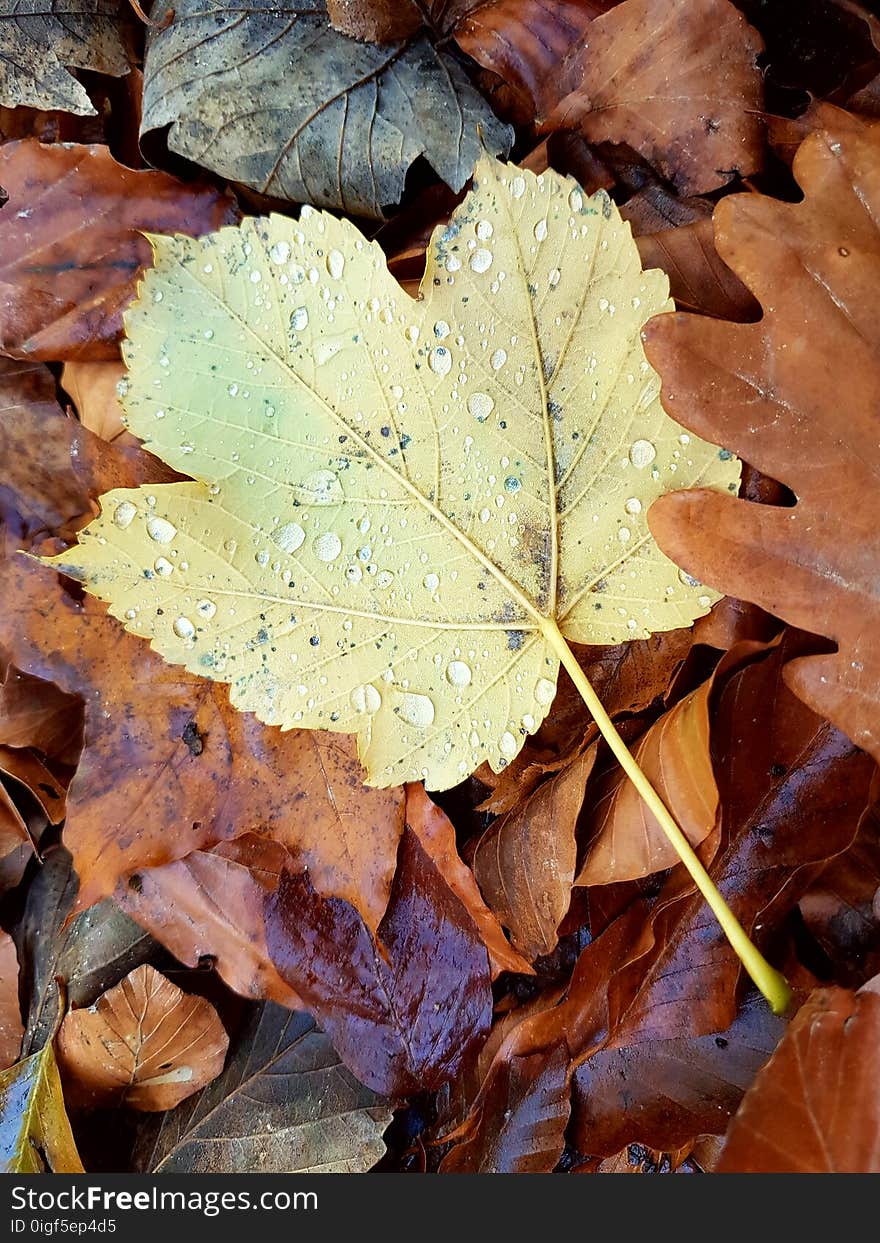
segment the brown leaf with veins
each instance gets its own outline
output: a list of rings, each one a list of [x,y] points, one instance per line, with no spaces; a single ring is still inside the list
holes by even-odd
[[[726,320],[745,321],[757,319],[761,309],[748,289],[721,259],[714,246],[712,222],[708,217],[689,224],[638,237],[637,244],[644,268],[656,267],[665,271],[670,280],[670,292],[679,310],[692,311]]]
[[[738,172],[743,175],[757,171],[763,163],[761,74],[755,60],[764,47],[761,39],[729,0],[626,0],[592,22],[555,79],[570,91],[552,110],[543,113],[542,130],[576,129],[592,142],[623,142],[639,151],[683,194],[703,193],[724,184]]]
[[[552,952],[558,942],[557,930],[569,906],[576,865],[575,827],[584,798],[586,784],[596,759],[595,744],[536,789],[524,803],[493,822],[478,843],[473,862],[474,873],[488,905],[510,933],[514,945],[531,960]]]
[[[15,946],[9,934],[0,929],[0,1072],[13,1065],[19,1059],[22,1039],[24,1030],[22,1022],[19,1000],[19,965]]]
[[[420,783],[412,783],[406,786],[406,822],[441,873],[449,886],[462,902],[476,925],[489,954],[493,980],[503,971],[533,975],[533,970],[529,963],[511,947],[497,918],[485,903],[472,871],[462,861],[457,850],[454,826],[445,812],[432,801]]]
[[[264,894],[275,889],[288,854],[282,846],[266,838],[247,834],[207,850],[200,850],[162,866],[143,869],[118,884],[114,896],[117,904],[183,963],[195,968],[203,958],[210,957],[215,971],[233,991],[252,999],[273,1001],[292,1009],[302,1007],[296,992],[280,978],[267,952],[263,917]]]
[[[4,218],[4,247],[0,270],[0,351],[12,357],[45,360],[117,360],[123,310],[135,295],[136,279],[151,262],[150,244],[143,233],[200,235],[238,220],[239,212],[230,194],[203,182],[186,183],[161,171],[133,171],[117,163],[103,145],[42,144],[32,138],[0,146],[0,182],[10,195]]]
[[[751,1086],[729,1128],[716,1171],[732,1173],[879,1173],[880,1167],[880,995],[877,977],[856,994],[839,988],[816,990],[798,1013],[773,1056]]]
[[[122,361],[108,362],[82,362],[73,360],[65,363],[62,369],[61,384],[69,395],[81,423],[104,440],[111,441],[125,433],[122,408],[117,391],[117,384],[125,377],[126,369]]]
[[[101,996],[91,1008],[69,1011],[62,1024],[56,1040],[58,1061],[68,1100],[82,1105],[110,1107],[126,1106],[143,1111],[169,1110],[213,1080],[222,1071],[229,1040],[214,1008],[205,999],[187,994],[149,965],[142,965]]]
[[[645,329],[647,356],[663,377],[663,405],[677,421],[741,455],[797,494],[793,507],[768,507],[691,490],[660,500],[650,511],[650,528],[665,552],[690,573],[722,591],[750,601],[794,625],[826,635],[839,645],[836,654],[807,656],[786,670],[787,684],[816,711],[829,718],[856,743],[880,759],[880,650],[874,638],[880,613],[880,557],[878,553],[877,411],[880,404],[880,331],[875,306],[880,270],[880,128],[842,113],[802,145],[793,166],[805,198],[795,205],[756,195],[727,198],[715,211],[718,252],[761,301],[765,313],[759,323],[735,325],[684,315],[657,318]]]

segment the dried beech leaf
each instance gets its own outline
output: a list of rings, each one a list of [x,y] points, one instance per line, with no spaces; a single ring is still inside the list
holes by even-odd
[[[61,377],[62,386],[70,396],[80,421],[86,427],[104,440],[111,441],[124,432],[123,413],[116,386],[126,373],[122,362],[83,362],[71,361],[64,364]]]
[[[19,998],[19,967],[15,945],[8,933],[0,930],[0,1072],[14,1064],[19,1057],[24,1030],[21,1017]]]
[[[729,1128],[717,1172],[832,1173],[880,1173],[880,995],[867,986],[855,994],[838,988],[817,991],[798,1012],[774,1055],[752,1084]]]
[[[217,0],[179,0],[172,24],[151,33],[146,56],[142,134],[170,125],[167,142],[172,150],[226,177],[278,198],[336,208],[358,215],[382,218],[383,208],[401,200],[408,167],[421,155],[455,191],[463,187],[479,154],[480,139],[493,154],[508,152],[512,136],[471,84],[461,64],[422,35],[386,46],[354,42],[329,26],[323,0],[292,0],[282,8],[266,0],[246,0],[232,9]]]
[[[787,670],[787,682],[806,703],[844,730],[854,742],[880,760],[880,649],[874,638],[880,616],[877,464],[877,393],[880,386],[880,331],[874,303],[880,272],[880,128],[838,112],[801,146],[793,168],[805,197],[794,205],[751,194],[727,199],[715,210],[716,242],[720,255],[759,298],[765,313],[757,324],[734,325],[683,315],[658,320],[647,329],[649,355],[663,374],[667,408],[702,435],[723,431],[731,446],[764,472],[791,488],[798,500],[793,507],[762,506],[698,492],[659,502],[651,514],[651,527],[664,547],[693,573],[732,595],[752,602],[790,623],[829,637],[839,645],[836,653],[803,658]]]
[[[692,194],[712,190],[735,175],[758,171],[763,161],[761,72],[755,62],[764,45],[730,0],[626,0],[591,23],[560,75],[563,84],[575,76],[576,83],[544,122],[544,129],[577,128],[590,142],[625,142],[646,157],[681,193]]]
[[[383,787],[424,778],[431,789],[451,788],[486,759],[499,772],[549,712],[559,663],[546,632],[578,642],[612,643],[686,625],[710,607],[714,597],[658,552],[647,529],[646,510],[663,491],[697,482],[736,491],[740,464],[726,451],[683,434],[662,412],[638,334],[647,316],[669,307],[663,274],[641,271],[632,238],[606,194],[586,199],[574,182],[549,172],[541,178],[485,158],[477,168],[475,187],[432,243],[419,303],[411,300],[388,274],[383,255],[347,222],[309,210],[298,223],[274,215],[195,241],[155,239],[156,261],[127,320],[128,424],[156,453],[197,481],[116,491],[102,498],[102,514],[54,564],[110,602],[112,614],[169,660],[230,685],[231,702],[270,724],[356,733],[370,783]]]
[[[638,237],[637,242],[643,265],[662,268],[670,279],[670,291],[679,310],[693,311],[729,320],[744,321],[758,319],[761,309],[748,289],[721,259],[714,246],[712,221],[707,217],[691,223]]]
[[[76,1174],[83,1171],[65,1110],[61,1082],[51,1040],[43,1049],[0,1073],[0,1172],[21,1174],[54,1173]]]
[[[188,995],[149,965],[142,965],[86,1009],[71,1010],[64,1019],[57,1037],[58,1062],[72,1101],[89,1106],[126,1106],[143,1111],[164,1111],[172,1108],[213,1080],[222,1071],[229,1040],[213,1007],[201,997]]]
[[[391,1109],[371,1091],[358,1082],[341,1063],[330,1042],[309,1017],[269,1004],[258,1008],[239,1037],[223,1073],[202,1093],[148,1124],[136,1151],[136,1168],[159,1173],[195,1174],[206,1173],[353,1173],[366,1171],[385,1153],[381,1134],[391,1119]]]
[[[94,114],[95,110],[84,88],[64,67],[75,67],[121,77],[129,72],[129,63],[119,30],[120,15],[117,0],[0,0],[0,104],[14,108],[22,105],[42,110],[61,110],[79,114]]]
[[[502,924],[509,929],[515,947],[532,959],[551,953],[557,943],[557,929],[569,906],[576,864],[575,826],[583,802],[586,783],[595,762],[595,745],[537,788],[522,806],[497,819],[479,841],[474,858],[474,873],[487,902]]]
[[[163,171],[133,171],[115,161],[106,147],[71,143],[44,145],[32,138],[0,146],[0,181],[10,196],[3,223],[3,253],[0,262],[0,351],[13,357],[48,360],[118,360],[117,341],[122,331],[122,311],[133,295],[138,274],[149,261],[150,247],[142,232],[205,232],[235,220],[239,214],[230,194],[204,182],[184,183]]]

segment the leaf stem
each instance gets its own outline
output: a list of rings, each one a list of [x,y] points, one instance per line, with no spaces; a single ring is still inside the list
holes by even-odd
[[[542,632],[571,678],[609,747],[675,849],[684,865],[714,914],[748,974],[776,1013],[783,1013],[791,1000],[791,990],[783,975],[770,966],[751,941],[717,888],[674,818],[628,749],[554,620],[547,618],[541,625]]]

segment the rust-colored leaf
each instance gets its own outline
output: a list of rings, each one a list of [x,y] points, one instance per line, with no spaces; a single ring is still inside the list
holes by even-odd
[[[591,141],[625,142],[645,156],[682,193],[692,194],[714,189],[736,174],[755,172],[763,162],[763,142],[759,117],[762,105],[761,75],[755,61],[764,44],[729,0],[625,0],[590,24],[560,76],[563,82],[576,79],[567,96],[545,117],[544,129],[575,128]]]
[[[206,183],[185,183],[161,171],[133,171],[117,163],[104,146],[71,144],[42,145],[32,138],[6,144],[0,150],[0,181],[10,196],[4,217],[4,257],[0,265],[0,351],[14,357],[47,360],[102,360],[119,358],[116,344],[122,333],[122,312],[134,295],[138,275],[150,262],[150,246],[143,232],[163,234],[183,232],[196,236],[235,221],[238,213],[231,196]]]
[[[421,784],[413,783],[406,786],[406,822],[453,891],[464,905],[477,927],[489,954],[493,980],[503,971],[532,975],[532,966],[511,947],[498,920],[483,900],[473,873],[462,861],[457,851],[454,826],[443,810],[432,802]]]
[[[670,292],[679,310],[692,311],[728,320],[745,321],[758,318],[760,311],[758,304],[747,288],[721,259],[714,246],[712,220],[704,218],[690,224],[638,237],[637,244],[644,267],[657,267],[665,271],[670,280]]]
[[[319,897],[306,874],[284,871],[279,887],[266,901],[266,933],[269,952],[280,974],[296,990],[327,1033],[345,1064],[369,1087],[390,1097],[434,1090],[455,1076],[483,1042],[491,1020],[491,998],[488,956],[473,920],[411,829],[404,830],[389,907],[374,938],[355,909],[341,899]]]
[[[514,945],[531,960],[551,952],[557,944],[557,930],[569,906],[576,863],[575,827],[584,798],[585,787],[596,758],[595,744],[544,783],[519,807],[496,819],[477,844],[473,869],[485,899],[503,925],[509,929]]]
[[[149,965],[139,967],[87,1009],[71,1010],[64,1019],[56,1040],[59,1065],[69,1100],[93,1106],[126,1106],[145,1111],[166,1111],[210,1082],[222,1071],[229,1040],[214,1008],[202,998],[188,995]]]
[[[125,375],[126,368],[122,362],[83,362],[74,360],[65,363],[62,370],[61,383],[70,396],[80,421],[86,427],[104,440],[111,441],[125,432],[122,417],[123,413],[116,387]]]
[[[874,983],[855,993],[837,988],[816,991],[800,1010],[772,1058],[754,1081],[732,1122],[717,1166],[718,1172],[833,1173],[880,1173],[880,996]]]
[[[730,594],[751,601],[791,623],[828,636],[838,644],[835,654],[811,655],[787,669],[787,682],[803,700],[843,729],[855,743],[880,758],[880,650],[874,638],[880,613],[878,543],[877,406],[880,389],[880,334],[875,306],[880,267],[880,129],[841,113],[801,146],[793,170],[806,195],[800,204],[782,203],[757,195],[728,198],[716,210],[716,242],[720,254],[760,299],[765,314],[758,324],[734,325],[679,314],[654,320],[647,329],[648,355],[663,377],[665,408],[683,424],[722,443],[792,489],[798,500],[792,507],[761,506],[690,490],[662,500],[650,510],[650,526],[665,551],[693,575]]]
[[[19,967],[15,944],[7,932],[0,930],[0,1071],[5,1070],[16,1062],[20,1054],[21,1044],[24,1030],[22,1022],[19,999]]]

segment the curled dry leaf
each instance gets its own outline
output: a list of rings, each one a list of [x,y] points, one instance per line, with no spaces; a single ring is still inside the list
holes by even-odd
[[[15,945],[8,933],[0,930],[0,1072],[15,1064],[19,1056],[24,1032],[19,1001],[19,965]]]
[[[129,60],[120,37],[120,15],[117,0],[3,0],[0,4],[0,40],[4,49],[0,62],[0,104],[14,108],[22,105],[43,110],[61,110],[79,114],[94,114],[95,110],[84,88],[64,67],[76,67],[120,77],[129,72]]]
[[[149,965],[142,965],[98,999],[95,1004],[86,1009],[71,1010],[65,1017],[57,1037],[58,1060],[70,1100],[88,1106],[126,1106],[143,1111],[165,1111],[211,1082],[222,1070],[229,1042],[214,1008],[202,998],[188,995]]]
[[[43,1049],[0,1073],[0,1172],[23,1174],[53,1173],[60,1174],[84,1173],[77,1151],[65,1109],[61,1083],[51,1038]]]
[[[235,220],[238,213],[231,195],[203,182],[185,183],[162,171],[133,171],[116,162],[106,146],[67,144],[44,145],[31,138],[0,147],[0,181],[10,196],[4,219],[4,245],[0,271],[0,351],[13,357],[48,360],[118,360],[117,342],[122,332],[122,312],[133,296],[139,274],[149,261],[150,247],[144,233],[203,233]]]
[[[126,374],[122,362],[87,362],[69,361],[64,364],[61,377],[62,386],[70,396],[81,423],[100,438],[109,441],[124,433],[123,413],[116,387]]]
[[[511,947],[498,920],[484,901],[472,871],[462,861],[457,850],[454,826],[444,811],[432,802],[420,784],[413,783],[406,787],[406,822],[443,876],[448,885],[464,905],[476,925],[489,954],[493,980],[503,971],[532,975],[533,970],[529,963]]]
[[[544,119],[543,129],[576,128],[591,142],[625,142],[645,156],[681,193],[692,194],[713,190],[736,174],[755,173],[763,163],[761,74],[755,61],[764,44],[729,0],[625,0],[591,23],[561,74],[563,81],[575,79],[570,91]]]
[[[342,1059],[364,1083],[389,1097],[435,1090],[456,1075],[484,1040],[490,1026],[492,1005],[488,956],[473,919],[411,829],[406,828],[402,838],[389,907],[373,938],[354,908],[337,898],[322,899],[313,889],[307,874],[284,871],[277,891],[266,899],[266,934],[269,951],[281,976],[293,987],[326,1030]]]
[[[732,325],[681,314],[654,322],[646,332],[648,353],[664,376],[666,407],[702,436],[723,429],[729,445],[763,471],[791,488],[798,498],[793,507],[769,507],[695,491],[659,503],[651,512],[651,527],[663,547],[693,574],[734,596],[747,599],[792,624],[826,635],[838,644],[835,654],[811,655],[791,665],[786,674],[789,686],[815,710],[832,720],[858,744],[880,760],[880,655],[873,637],[880,614],[878,544],[877,395],[880,390],[880,330],[875,310],[875,288],[880,275],[880,129],[841,114],[801,146],[793,170],[804,191],[804,201],[790,205],[757,195],[728,198],[716,210],[716,243],[722,257],[760,299],[765,314],[758,324]],[[846,375],[846,401],[840,401],[842,376]]]
[[[870,984],[856,993],[837,988],[816,991],[798,1012],[774,1055],[754,1080],[730,1126],[717,1168],[718,1172],[831,1173],[880,1173],[880,995]]]
[[[575,827],[584,798],[585,787],[596,758],[595,744],[538,787],[521,806],[496,819],[478,843],[472,867],[485,899],[501,923],[509,929],[514,946],[531,959],[551,953],[557,943],[557,930],[569,906],[576,865]]]
[[[663,274],[641,271],[629,231],[606,194],[586,199],[575,183],[548,172],[541,178],[485,158],[471,191],[446,228],[435,233],[418,303],[401,292],[379,251],[345,221],[311,211],[297,224],[277,215],[220,232],[203,241],[157,239],[156,263],[127,319],[128,423],[153,451],[200,481],[112,492],[102,499],[102,514],[54,564],[111,603],[112,614],[169,660],[230,686],[231,702],[270,724],[356,733],[370,783],[382,787],[424,778],[430,789],[449,789],[485,760],[501,771],[546,716],[554,695],[561,635],[576,642],[618,642],[685,625],[710,607],[713,597],[658,552],[646,528],[646,509],[660,492],[698,480],[735,491],[740,467],[728,452],[682,434],[658,407],[655,378],[642,357],[639,329],[651,312],[668,308]]]
[[[657,267],[665,271],[670,281],[670,292],[679,310],[692,311],[722,319],[741,321],[753,320],[759,317],[760,308],[748,289],[721,259],[715,248],[712,222],[708,217],[692,223],[638,237],[637,243],[643,264],[647,267]]]
[[[197,1174],[204,1173],[353,1173],[366,1171],[385,1153],[381,1134],[391,1119],[391,1109],[369,1089],[357,1082],[339,1059],[330,1042],[309,1017],[269,1004],[257,1008],[238,1038],[223,1072],[205,1091],[155,1120],[149,1120],[138,1138],[136,1168],[157,1173]]]
[[[247,0],[232,10],[215,0],[179,0],[172,24],[150,34],[145,63],[143,134],[170,125],[167,140],[171,150],[266,195],[381,218],[384,208],[400,201],[409,165],[422,155],[448,185],[457,190],[464,185],[480,152],[479,130],[486,148],[495,154],[508,152],[512,136],[471,84],[461,64],[424,35],[385,46],[355,42],[330,27],[323,0],[293,0],[282,9],[266,0]],[[297,91],[288,90],[293,77]]]
[[[247,834],[207,850],[200,850],[162,866],[142,869],[118,885],[114,897],[120,906],[183,963],[193,968],[206,958],[211,960],[215,971],[231,989],[247,998],[273,1001],[294,1009],[301,1004],[294,990],[278,974],[267,952],[262,908],[265,894],[274,890],[288,855],[282,846],[266,838]],[[381,914],[376,907],[373,914],[376,921]]]

